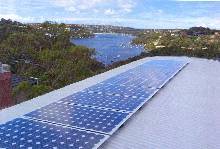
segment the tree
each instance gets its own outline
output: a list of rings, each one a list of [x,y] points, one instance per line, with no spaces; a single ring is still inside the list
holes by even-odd
[[[95,54],[93,49],[89,49],[85,47],[73,45],[70,40],[72,33],[65,24],[59,24],[52,22],[44,22],[43,24],[31,26],[11,21],[12,20],[4,20],[0,22],[0,30],[2,41],[0,41],[0,57],[1,61],[10,64],[13,69],[13,72],[20,76],[27,77],[32,77],[39,78],[39,86],[31,86],[26,82],[21,83],[14,91],[14,97],[17,102],[20,102],[37,96],[54,89],[60,88],[71,83],[81,80],[85,78],[96,74],[104,70],[104,65],[98,62],[92,58],[92,55]],[[83,27],[80,33],[84,32]]]
[[[47,92],[51,90],[51,88],[47,86],[43,85],[36,85],[32,86],[29,82],[25,81],[23,82],[22,82],[17,86],[13,89],[13,97],[14,101],[16,104],[24,101],[28,99],[29,99],[42,95]]]

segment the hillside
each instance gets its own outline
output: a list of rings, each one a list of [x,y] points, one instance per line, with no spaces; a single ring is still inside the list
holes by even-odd
[[[21,76],[39,78],[39,85],[31,86],[26,82],[23,82],[14,89],[14,101],[17,103],[37,96],[80,80],[84,79],[88,77],[96,74],[104,70],[104,66],[102,64],[91,58],[91,55],[94,54],[94,50],[85,47],[73,45],[70,41],[70,37],[79,35],[75,32],[71,32],[68,27],[64,24],[59,24],[50,22],[46,22],[37,26],[23,24],[18,22],[14,22],[10,20],[1,19],[0,24],[0,62],[6,63],[10,65],[13,73]]]
[[[157,31],[153,32],[143,32],[137,36],[138,37],[133,40],[133,44],[140,44],[144,45],[146,50],[148,51],[151,56],[155,56],[159,55],[164,56],[183,56],[198,57],[207,58],[218,59],[220,56],[220,35],[219,31],[201,27],[192,27],[191,29],[174,32],[170,31],[160,32]]]

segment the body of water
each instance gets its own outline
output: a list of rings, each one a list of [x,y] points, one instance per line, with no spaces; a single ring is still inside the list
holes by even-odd
[[[133,57],[139,55],[140,55],[140,53],[144,51],[144,50],[143,46],[141,46],[131,45],[131,41],[136,37],[130,35],[120,34],[113,34],[105,33],[101,34],[95,34],[95,38],[73,39],[72,42],[77,45],[82,45],[87,47],[96,49],[96,53],[95,58],[106,65],[108,65],[114,62],[125,60],[131,57]]]

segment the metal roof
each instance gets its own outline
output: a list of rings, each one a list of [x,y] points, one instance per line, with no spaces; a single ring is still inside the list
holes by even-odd
[[[102,145],[101,149],[144,149],[148,148],[171,149],[220,149],[220,121],[219,117],[220,111],[220,76],[219,78],[220,70],[220,62],[211,60],[192,58],[190,59],[190,64],[169,83],[146,105],[138,112],[118,131],[110,138]]]
[[[0,111],[0,125],[15,118],[17,118],[34,110],[49,104],[60,99],[98,83],[137,66],[149,60],[156,59],[186,59],[190,61],[190,64],[157,94],[144,107],[131,117],[129,121],[99,148],[108,149],[132,149],[161,148],[165,149],[176,148],[220,148],[220,142],[218,141],[220,137],[220,121],[219,117],[220,109],[220,92],[220,80],[219,76],[220,72],[220,63],[216,61],[182,57],[153,57],[151,58],[146,58],[120,67],[107,72],[67,86],[63,88],[49,93],[18,105]]]

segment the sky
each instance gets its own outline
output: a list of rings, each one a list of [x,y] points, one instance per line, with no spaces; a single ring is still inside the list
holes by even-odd
[[[159,28],[163,29],[168,28],[188,28],[194,26],[200,26],[209,27],[215,29],[220,29],[220,0],[199,0],[201,1],[193,0],[130,0],[0,0],[0,18],[10,19],[26,23],[44,22],[45,20],[74,24],[99,24],[123,26],[138,28],[150,28],[155,29]]]

